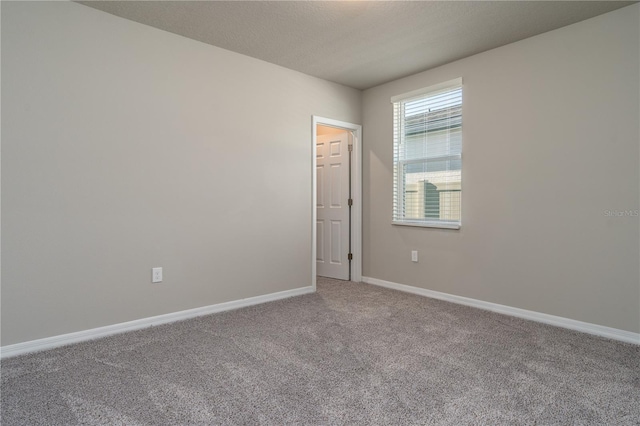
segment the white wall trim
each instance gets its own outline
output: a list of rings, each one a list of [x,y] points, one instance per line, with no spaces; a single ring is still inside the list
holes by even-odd
[[[317,240],[316,230],[317,212],[316,206],[317,194],[316,170],[317,164],[316,154],[317,132],[317,125],[323,125],[353,131],[354,135],[353,147],[352,182],[352,199],[353,197],[351,236],[351,251],[353,255],[351,266],[351,281],[358,282],[362,281],[362,125],[350,123],[313,115],[312,120],[312,202],[312,254],[311,258],[312,266],[312,287],[316,289],[317,257],[316,248]]]
[[[468,306],[538,322],[582,332],[634,344],[640,344],[640,333],[636,333],[618,329],[547,314],[484,301],[435,291],[387,281],[369,277],[362,277],[363,282],[374,285],[441,300]]]
[[[112,335],[178,321],[219,312],[227,311],[315,292],[311,286],[232,301],[186,310],[150,317],[132,321],[65,334],[0,347],[0,358],[6,358],[23,354],[35,352],[109,336]]]

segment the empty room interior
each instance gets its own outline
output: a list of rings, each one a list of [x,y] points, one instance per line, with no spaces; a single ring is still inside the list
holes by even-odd
[[[7,425],[387,424],[392,425],[553,424],[638,425],[640,418],[640,5],[634,1],[251,1],[1,1],[1,380],[0,422]]]

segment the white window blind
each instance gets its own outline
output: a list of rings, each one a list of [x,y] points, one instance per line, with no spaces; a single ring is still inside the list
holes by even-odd
[[[394,114],[394,177],[393,224],[441,227],[456,229],[460,227],[461,209],[462,88],[462,79],[457,79],[445,83],[391,98]]]

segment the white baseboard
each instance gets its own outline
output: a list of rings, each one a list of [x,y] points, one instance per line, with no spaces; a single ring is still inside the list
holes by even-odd
[[[640,344],[640,333],[636,333],[618,329],[537,312],[479,300],[420,288],[416,287],[382,280],[368,277],[362,277],[363,282],[374,285],[437,299],[499,313],[547,324],[591,334],[629,343]]]
[[[107,326],[40,339],[0,347],[0,358],[6,358],[27,353],[35,352],[108,336],[125,332],[132,331],[209,314],[236,309],[315,292],[312,286],[300,288],[227,302],[171,313],[141,319]]]

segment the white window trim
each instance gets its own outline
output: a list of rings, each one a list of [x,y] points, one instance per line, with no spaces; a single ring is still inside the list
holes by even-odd
[[[402,94],[391,97],[390,102],[393,104],[402,101],[407,101],[413,98],[418,98],[426,94],[437,94],[434,92],[441,91],[439,90],[445,91],[452,87],[458,86],[462,85],[463,81],[462,78],[457,78],[448,81],[412,91]]]
[[[428,94],[433,95],[440,91],[446,91],[452,88],[463,84],[463,78],[458,78],[401,94],[391,97],[390,102],[393,104],[422,97]],[[429,228],[451,229],[456,230],[461,229],[462,217],[460,220],[455,222],[420,220],[407,219],[400,221],[392,220],[392,225],[399,226],[405,226]],[[462,158],[462,154],[446,156],[452,158]],[[399,162],[398,163],[401,168],[403,163],[412,162],[412,160]],[[403,192],[402,187],[397,191]],[[393,197],[398,196],[395,193]],[[402,185],[401,181],[398,185]],[[401,207],[404,209],[404,205]]]
[[[460,229],[461,224],[457,222],[455,223],[449,223],[440,221],[436,222],[426,221],[416,221],[406,220],[401,222],[396,221],[392,221],[392,225],[403,226],[420,227],[431,228],[454,229]]]

